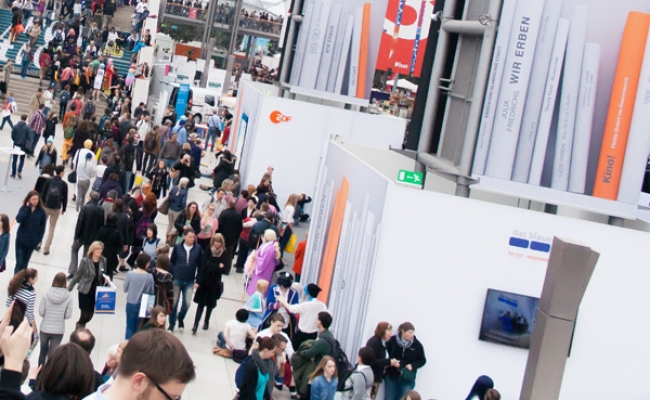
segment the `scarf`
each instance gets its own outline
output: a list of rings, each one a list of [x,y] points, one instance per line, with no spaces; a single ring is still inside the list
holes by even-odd
[[[404,348],[402,349],[407,349],[411,347],[413,343],[413,341],[406,341],[402,339],[401,334],[400,332],[396,337],[396,341],[399,347]]]
[[[224,250],[224,249],[223,245],[221,248],[215,250],[212,246],[210,247],[212,254],[212,256],[215,257],[219,257],[223,254]]]

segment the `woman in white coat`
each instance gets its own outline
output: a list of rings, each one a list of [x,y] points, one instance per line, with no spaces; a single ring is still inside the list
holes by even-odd
[[[61,343],[65,330],[65,320],[71,318],[73,309],[73,300],[71,295],[67,289],[67,280],[65,272],[58,272],[53,279],[52,285],[43,296],[39,305],[39,314],[43,319],[40,326],[40,352],[38,364],[40,366],[44,364],[46,360]]]

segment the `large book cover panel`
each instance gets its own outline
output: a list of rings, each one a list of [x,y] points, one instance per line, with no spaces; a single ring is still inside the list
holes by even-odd
[[[331,68],[336,40],[336,36],[339,26],[339,20],[341,16],[342,5],[339,3],[334,3],[330,10],[322,53],[321,60],[318,70],[316,85],[316,90],[326,91],[329,76]]]
[[[307,40],[309,33],[310,26],[315,3],[316,0],[305,0],[303,4],[303,19],[299,30],[295,53],[292,67],[290,81],[291,85],[298,85],[300,80],[300,75],[302,70],[302,66],[307,45]]]
[[[506,59],[506,70],[503,77],[497,104],[497,113],[495,118],[486,167],[485,174],[491,177],[510,180],[512,172],[522,118],[525,106],[526,94],[532,69],[538,33],[541,25],[541,21],[545,0],[529,0],[517,2]]]
[[[350,62],[349,77],[348,90],[347,94],[350,96],[356,96],[358,87],[359,69],[359,65],[361,49],[361,42],[363,22],[363,7],[356,7],[354,14],[354,22],[352,34],[352,39],[350,57]]]
[[[318,72],[326,36],[328,20],[332,4],[332,0],[316,0],[314,11],[312,17],[302,69],[300,75],[299,86],[308,89],[315,89]]]
[[[488,83],[486,91],[477,141],[475,154],[473,164],[473,174],[480,175],[484,175],[496,110],[496,104],[500,89],[503,75],[505,68],[505,60],[513,22],[517,0],[505,0],[503,4],[498,27]]]

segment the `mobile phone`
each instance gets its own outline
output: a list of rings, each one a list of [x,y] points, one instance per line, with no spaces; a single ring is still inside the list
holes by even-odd
[[[10,321],[10,325],[14,327],[14,332],[16,331],[24,319],[26,310],[26,303],[18,299],[14,299],[14,302]]]

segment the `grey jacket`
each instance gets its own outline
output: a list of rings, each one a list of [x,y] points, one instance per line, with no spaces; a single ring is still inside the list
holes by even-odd
[[[76,284],[79,284],[78,291],[83,294],[88,294],[91,288],[93,280],[96,280],[98,286],[102,286],[104,283],[103,275],[106,270],[106,258],[100,256],[99,264],[100,272],[100,276],[95,276],[95,268],[91,259],[85,256],[81,261],[77,272],[68,285],[68,291],[72,291]]]
[[[40,331],[49,334],[63,334],[65,330],[65,319],[70,319],[72,315],[73,301],[72,297],[66,288],[54,287],[50,287],[42,298],[39,307],[39,314],[43,319],[40,325]]]
[[[358,365],[348,378],[345,384],[345,388],[351,390],[343,391],[342,394],[342,400],[371,400],[371,392],[374,382],[374,374],[370,366]]]

